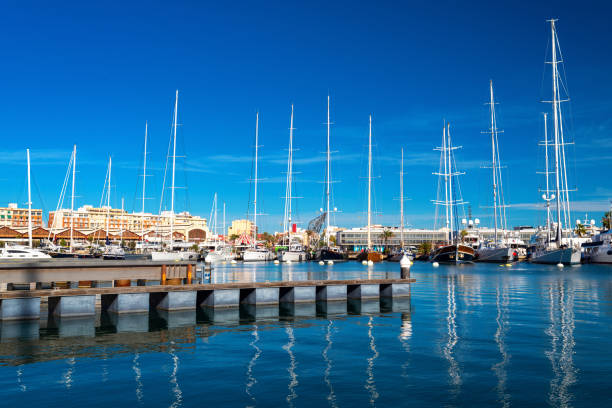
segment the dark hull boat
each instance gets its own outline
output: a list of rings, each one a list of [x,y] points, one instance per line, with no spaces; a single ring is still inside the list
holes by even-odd
[[[444,246],[439,248],[432,254],[431,258],[431,262],[435,262],[447,264],[472,263],[474,260],[475,253],[474,249],[468,246],[459,244],[460,245],[452,245]]]
[[[337,248],[325,247],[317,251],[316,259],[322,261],[343,261],[347,260],[347,255]]]
[[[382,260],[382,256],[381,252],[364,250],[358,254],[356,259],[361,262],[364,261],[381,262]]]

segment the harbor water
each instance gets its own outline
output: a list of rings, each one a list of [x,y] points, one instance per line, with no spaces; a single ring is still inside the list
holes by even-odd
[[[274,308],[211,310],[117,316],[98,313],[96,318],[59,321],[3,322],[0,327],[0,406],[91,407],[117,407],[286,406],[290,407],[441,406],[537,406],[586,407],[609,406],[611,397],[612,267],[595,264],[561,268],[543,265],[519,264],[508,266],[482,264],[434,267],[428,263],[416,263],[412,269],[411,297],[400,298]],[[399,278],[399,264],[383,263],[368,267],[355,262],[320,265],[315,262],[289,265],[259,264],[216,265],[208,280],[218,282],[367,278]]]

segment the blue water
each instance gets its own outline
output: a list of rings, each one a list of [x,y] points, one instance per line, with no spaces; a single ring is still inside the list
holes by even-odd
[[[321,305],[292,310],[281,309],[280,317],[269,317],[266,309],[166,314],[155,313],[118,322],[105,314],[91,320],[5,324],[0,328],[0,406],[91,407],[155,406],[164,407],[237,406],[342,407],[381,406],[565,406],[582,407],[611,406],[612,385],[612,267],[592,265],[562,268],[521,264],[510,267],[495,265],[471,265],[433,268],[430,264],[416,263],[411,274],[418,281],[412,285],[411,298],[388,301],[342,303],[326,309]],[[324,266],[314,263],[297,265],[218,266],[210,277],[214,282],[231,281],[358,277],[398,277],[398,264],[379,264],[371,268],[355,263]]]

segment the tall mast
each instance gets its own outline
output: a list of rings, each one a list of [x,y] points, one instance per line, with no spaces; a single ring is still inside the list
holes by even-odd
[[[172,176],[171,199],[171,203],[170,226],[170,240],[171,246],[170,250],[174,249],[173,248],[174,210],[175,183],[176,145],[177,125],[178,103],[178,90],[176,90],[175,106],[174,113],[174,118],[173,145],[172,168]]]
[[[547,243],[550,243],[551,236],[550,235],[551,220],[550,205],[550,201],[549,174],[549,168],[548,145],[547,122],[547,112],[543,113],[544,119],[544,131],[545,161],[545,194],[547,217],[547,224],[546,228],[547,234]]]
[[[491,126],[491,131],[490,129],[491,136],[492,158],[492,174],[494,210],[494,242],[497,243],[498,241],[498,228],[497,187],[497,167],[498,165],[496,159],[496,132],[497,132],[495,120],[494,101],[492,82],[492,79],[490,82],[490,104]]]
[[[110,207],[111,185],[111,175],[112,163],[112,159],[109,155],[108,171],[107,188],[107,200],[106,207],[107,205],[106,226],[106,236],[107,240],[109,238],[110,220]]]
[[[147,151],[147,147],[148,125],[148,121],[146,121],[145,124],[144,150],[143,157],[143,176],[142,174],[143,180],[142,194],[141,225],[141,238],[144,242],[144,233],[145,207],[145,203],[146,195],[145,197],[146,185],[146,171]]]
[[[27,172],[28,194],[28,244],[31,249],[32,247],[32,216],[31,185],[30,161],[30,152],[27,148]]]
[[[291,108],[290,135],[289,141],[288,156],[286,187],[285,208],[284,226],[284,231],[288,233],[288,238],[290,238],[292,226],[291,227],[292,217],[292,170],[293,162],[292,164],[293,144],[293,134],[294,126],[293,128],[294,108],[292,103]]]
[[[223,238],[224,243],[226,240],[226,204],[227,203],[223,202],[223,232],[222,230]]]
[[[446,128],[446,124],[444,121],[443,130],[443,138],[442,151],[444,163],[444,173],[445,195],[445,206],[446,226],[448,233],[448,238],[449,244],[451,241],[452,233],[450,228],[449,205],[449,179],[447,147]]]
[[[257,111],[256,116],[256,121],[255,144],[255,153],[254,184],[254,208],[253,229],[253,247],[256,247],[257,233],[257,204],[258,170],[258,126],[259,114]]]
[[[120,227],[120,245],[124,244],[123,243],[123,230],[124,212],[124,199],[122,196],[121,201],[121,208]]]
[[[452,162],[452,149],[450,131],[450,125],[451,124],[447,123],[447,141],[448,145],[447,150],[448,159],[449,181],[449,199],[450,199],[448,207],[449,207],[450,225],[451,237],[454,238],[454,233],[453,205],[455,204],[455,200],[453,199],[452,182],[453,173]],[[454,242],[454,239],[450,240]]]
[[[367,239],[367,245],[368,249],[371,249],[371,182],[372,176],[371,178],[372,168],[372,141],[371,143],[372,135],[372,118],[370,114],[369,119],[369,133],[368,156],[368,211],[367,218],[368,216]]]
[[[557,226],[556,237],[557,247],[560,247],[562,243],[562,233],[560,185],[559,150],[561,147],[559,141],[559,111],[559,94],[557,76],[558,76],[557,65],[556,45],[557,45],[556,39],[555,24],[555,19],[550,20],[551,25],[552,47],[552,64],[553,106],[554,143],[555,143],[555,185],[557,208]]]
[[[72,182],[71,205],[70,240],[70,252],[74,251],[73,250],[74,214],[74,210],[75,188],[76,162],[76,144],[73,147],[73,155]]]
[[[325,222],[326,220],[325,237],[325,243],[329,248],[329,243],[330,235],[329,237],[330,217],[330,194],[331,172],[331,163],[330,140],[330,97],[328,94],[327,101],[327,156],[326,160],[327,164],[326,177],[326,210],[327,212]]]
[[[401,151],[400,174],[400,240],[401,248],[404,249],[404,204],[403,174],[404,150],[402,147]]]

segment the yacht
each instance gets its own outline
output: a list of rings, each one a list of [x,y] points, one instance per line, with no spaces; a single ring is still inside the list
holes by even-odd
[[[2,248],[0,248],[0,260],[11,260],[34,259],[51,259],[51,256],[37,249],[34,249],[26,246],[18,245],[12,246],[5,246]]]
[[[293,187],[293,140],[294,108],[291,104],[291,114],[288,153],[288,163],[286,180],[285,203],[283,225],[283,229],[286,234],[284,238],[288,247],[280,253],[279,260],[283,262],[301,262],[307,260],[307,254],[302,244],[297,237],[291,235],[296,232],[296,224],[293,223],[292,214],[292,202],[294,198],[292,195]]]
[[[592,238],[592,242],[582,244],[584,262],[588,263],[595,263],[612,264],[612,230],[607,230],[596,235]]]
[[[243,256],[243,262],[270,261],[274,260],[275,256],[273,252],[264,247],[253,247],[255,248],[250,248],[244,251]]]
[[[166,250],[154,251],[150,254],[153,261],[176,261],[197,260],[199,256],[196,252],[189,250],[179,251],[175,250],[174,241],[174,220],[175,214],[174,210],[175,180],[175,174],[176,168],[175,163],[176,157],[177,122],[178,110],[178,90],[176,90],[176,95],[173,119],[173,135],[172,139],[173,143],[172,159],[171,192],[170,228],[169,239],[170,237],[170,242]]]
[[[573,239],[571,231],[566,240],[563,236],[563,228],[571,228],[571,219],[569,191],[566,168],[565,142],[562,121],[562,111],[560,105],[562,101],[561,95],[558,61],[557,56],[557,48],[559,44],[555,26],[556,20],[549,20],[551,27],[552,80],[553,84],[552,96],[553,132],[551,143],[554,153],[554,171],[549,171],[548,164],[548,148],[549,144],[546,125],[546,115],[545,117],[544,138],[546,165],[545,173],[546,189],[542,197],[546,203],[547,215],[547,223],[545,240],[538,239],[534,250],[531,255],[530,261],[534,263],[555,264],[579,264],[581,259],[581,253],[579,245]],[[554,226],[555,230],[551,232],[553,223],[551,223],[550,204],[554,199],[556,203],[556,222]],[[549,173],[554,175],[555,182],[554,189],[549,189],[548,180]]]
[[[125,252],[123,248],[119,245],[106,245],[106,246],[102,254],[102,258],[106,260],[121,260],[125,259]]]
[[[213,263],[229,261],[236,259],[236,255],[233,251],[231,246],[224,243],[219,243],[211,249],[208,253],[205,258],[205,263]]]
[[[460,190],[458,187],[458,180],[454,181],[458,175],[463,174],[458,172],[452,151],[458,148],[452,146],[450,132],[450,125],[445,123],[443,129],[443,142],[441,147],[436,149],[441,151],[440,170],[437,174],[439,177],[438,199],[434,201],[437,205],[441,205],[445,207],[446,222],[446,231],[448,235],[444,244],[435,249],[430,258],[431,262],[450,264],[469,263],[473,262],[475,254],[475,250],[470,246],[459,242],[459,232],[456,230],[458,222],[457,217],[457,206],[465,204],[460,195]],[[442,185],[444,188],[444,198],[440,197]],[[463,223],[467,225],[467,220],[463,219]]]

